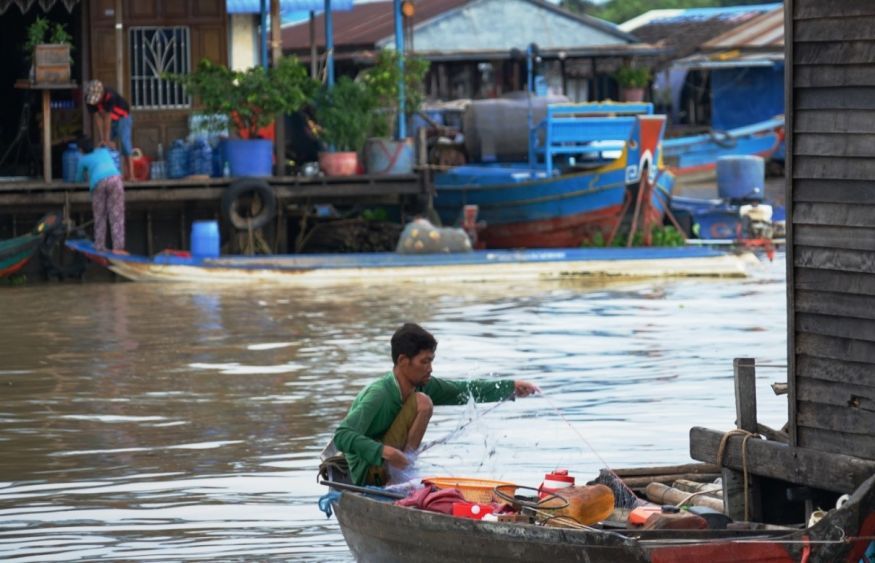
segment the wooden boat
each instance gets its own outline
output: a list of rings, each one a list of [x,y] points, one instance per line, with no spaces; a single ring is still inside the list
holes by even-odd
[[[57,225],[60,225],[61,219],[57,214],[49,214],[42,218],[34,228],[29,233],[0,242],[0,278],[7,277],[21,270],[31,259],[35,254],[44,240],[46,233]]]
[[[267,256],[226,256],[215,258],[201,258],[179,253],[164,253],[149,257],[95,251],[92,242],[85,239],[68,241],[67,246],[104,265],[117,274],[134,281],[217,283],[267,282],[306,285],[365,283],[426,283],[549,280],[683,276],[743,277],[757,260],[751,253],[733,254],[706,248],[600,248],[478,251],[447,254],[408,254],[386,253],[289,255]]]
[[[670,195],[674,181],[672,175],[664,171],[661,164],[661,142],[665,126],[665,116],[653,114],[652,104],[593,103],[589,104],[552,104],[546,107],[546,117],[529,135],[529,163],[481,164],[456,167],[435,176],[436,196],[434,206],[445,225],[459,222],[465,206],[476,205],[483,227],[477,235],[487,248],[554,248],[579,246],[599,233],[606,239],[613,238],[621,223],[626,222],[633,233],[637,229],[649,234],[651,225],[661,225],[666,197]]]
[[[594,563],[640,562],[677,563],[707,562],[712,563],[765,562],[859,562],[875,534],[875,475],[864,482],[842,507],[832,510],[820,521],[805,529],[762,526],[758,529],[690,530],[575,529],[518,523],[481,521],[399,506],[378,498],[357,492],[344,491],[333,505],[345,540],[359,562],[423,562],[524,561],[528,562],[583,561]]]
[[[723,156],[757,155],[767,159],[777,152],[783,142],[784,118],[781,116],[773,119],[723,132],[713,132],[697,135],[665,139],[662,143],[663,155],[668,169],[680,179],[694,175],[700,177],[714,174],[717,159]]]

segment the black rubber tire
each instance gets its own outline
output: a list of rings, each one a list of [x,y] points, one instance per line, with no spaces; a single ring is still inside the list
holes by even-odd
[[[264,180],[256,178],[242,178],[233,182],[223,194],[221,208],[223,219],[237,230],[258,229],[268,225],[275,216],[277,208],[277,202],[272,188]]]

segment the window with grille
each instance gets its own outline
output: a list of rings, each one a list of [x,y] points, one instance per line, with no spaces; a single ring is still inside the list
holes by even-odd
[[[175,26],[173,27],[131,27],[129,31],[131,62],[131,102],[133,107],[141,109],[165,109],[188,108],[191,104],[190,97],[181,85],[166,78],[165,74],[188,74],[191,68],[190,61],[190,32],[187,26]]]

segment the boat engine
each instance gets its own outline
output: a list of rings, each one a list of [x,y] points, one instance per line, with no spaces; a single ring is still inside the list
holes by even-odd
[[[753,239],[773,239],[774,233],[772,220],[773,210],[771,205],[757,202],[753,202],[739,207],[739,216],[741,220],[742,228],[742,237]]]

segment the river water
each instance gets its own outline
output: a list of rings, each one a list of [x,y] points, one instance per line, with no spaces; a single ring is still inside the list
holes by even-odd
[[[314,479],[318,455],[353,398],[366,383],[390,368],[389,336],[404,321],[420,322],[440,340],[434,375],[455,378],[524,378],[540,385],[544,395],[505,403],[483,414],[488,405],[437,408],[425,442],[442,439],[473,418],[460,434],[422,454],[414,470],[422,474],[495,478],[535,487],[550,469],[566,466],[580,481],[595,477],[600,467],[688,463],[688,429],[695,424],[723,430],[734,426],[732,358],[746,356],[774,366],[786,363],[786,312],[783,255],[743,280],[677,280],[560,284],[349,287],[318,291],[277,287],[221,288],[123,283],[43,285],[0,290],[0,561],[159,560],[350,560],[336,521],[319,512],[315,501],[325,491]],[[780,428],[787,418],[786,398],[773,396],[768,384],[787,379],[781,366],[758,369],[759,416],[764,423]]]

